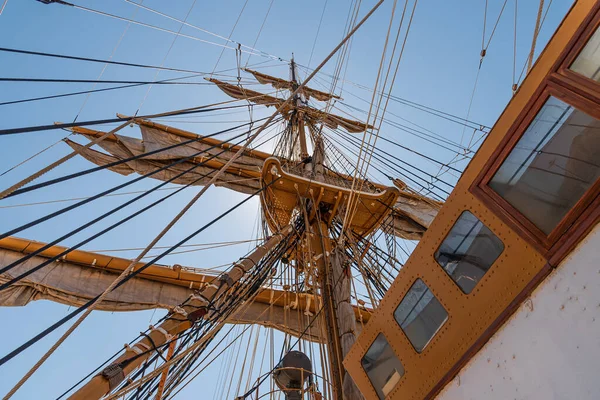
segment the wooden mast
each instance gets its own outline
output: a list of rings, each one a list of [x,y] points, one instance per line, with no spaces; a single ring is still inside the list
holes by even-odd
[[[356,339],[356,323],[350,301],[350,274],[346,254],[341,245],[333,246],[334,242],[329,234],[328,217],[321,218],[319,199],[313,199],[311,214],[315,216],[315,220],[311,224],[311,247],[313,251],[313,259],[318,267],[322,298],[323,302],[329,363],[332,374],[332,384],[338,398],[346,400],[361,400],[364,398],[343,366],[343,361]],[[314,151],[310,167],[315,181],[322,182],[324,174],[325,151],[322,139],[317,136],[314,141]],[[352,313],[351,319],[348,314]]]
[[[342,352],[339,340],[335,302],[333,298],[332,281],[329,272],[329,259],[331,252],[331,238],[329,237],[327,224],[320,220],[312,222],[309,235],[311,236],[311,248],[313,252],[312,258],[318,268],[319,276],[319,283],[321,290],[322,305],[324,313],[324,320],[327,342],[327,353],[330,366],[332,385],[336,398],[342,398],[342,385],[344,372],[342,364],[343,358]]]
[[[293,103],[296,108],[295,112],[295,116],[292,121],[293,127],[296,130],[299,137],[300,149],[300,159],[302,160],[308,157],[308,152],[306,139],[306,135],[304,125],[304,113],[299,109],[304,105],[304,101],[301,93],[299,92],[294,95]],[[298,86],[296,66],[293,56],[292,57],[290,65],[291,80],[292,84],[292,88],[294,92],[297,90]]]

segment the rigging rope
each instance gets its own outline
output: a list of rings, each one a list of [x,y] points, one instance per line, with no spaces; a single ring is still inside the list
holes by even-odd
[[[402,131],[439,146],[454,153],[455,151],[443,145],[455,147],[460,150],[468,153],[469,150],[458,143],[444,137],[444,136],[413,122],[388,111],[388,114],[407,122],[421,129],[420,131],[414,128],[400,123],[389,118],[383,118],[379,120],[389,125]],[[338,103],[352,110],[360,111],[366,115],[366,111],[342,102]],[[351,116],[352,114],[345,111],[337,107],[334,107],[339,110],[344,114]],[[441,143],[433,142],[427,138],[438,141]]]
[[[540,0],[539,5],[536,21],[533,34],[531,48],[528,59],[527,64],[527,71],[531,70],[533,61],[533,57],[535,52],[535,49],[540,28],[542,13],[543,12],[544,0]],[[549,8],[550,4],[548,7]]]
[[[279,60],[280,61],[284,61],[284,59],[274,55],[269,54],[255,48],[258,37],[257,38],[252,46],[247,46],[241,43],[233,41],[230,39],[197,26],[168,15],[151,8],[138,3],[136,3],[130,0],[123,0],[126,2],[135,6],[167,18],[174,21],[182,23],[187,26],[205,33],[218,38],[222,39],[226,41],[226,43],[231,42],[235,43],[247,49],[251,50],[250,56],[255,53],[259,53],[270,58]],[[261,30],[265,23],[267,17],[265,17]],[[268,16],[271,7],[269,7],[269,11],[267,12],[267,16]],[[271,4],[272,6],[273,0],[271,0]]]
[[[16,277],[0,285],[0,291],[5,289],[12,284],[33,273],[72,251],[88,243],[94,239],[128,221],[156,205],[180,192],[197,181],[211,174],[216,171],[213,171],[200,177],[193,182],[143,208],[84,240],[56,255]],[[4,273],[57,244],[62,240],[66,239],[125,207],[170,182],[166,181],[136,197],[84,224],[62,236],[46,244],[40,248],[26,255],[20,259],[0,269],[0,274]],[[180,173],[179,176],[187,173],[198,166],[193,166],[187,170]],[[3,238],[9,235],[3,234]],[[44,219],[42,218],[32,222]]]
[[[131,25],[131,23],[128,23],[123,31],[111,53],[108,60],[112,60],[113,57],[121,44]],[[85,97],[79,110],[75,116],[73,122],[77,121],[77,120],[87,104],[93,92],[89,92]],[[99,74],[97,79],[100,79],[104,74],[108,66],[109,65],[105,63],[102,68]],[[132,19],[137,13],[136,9],[132,15]],[[98,83],[94,83],[92,90],[96,88],[97,84]]]
[[[17,128],[0,129],[0,136],[5,135],[25,133],[68,128],[99,125],[128,121],[132,118],[122,118],[118,117],[109,119],[93,120],[80,122],[66,123],[56,123],[48,125],[41,125]],[[209,105],[196,107],[163,113],[138,116],[137,119],[146,119],[159,118],[164,116],[181,115],[193,114],[235,108],[246,107],[246,105],[221,107],[205,109],[209,107],[227,104],[242,101],[237,99],[235,100],[230,100]]]
[[[107,84],[129,84],[152,85],[156,84],[161,85],[204,85],[208,86],[210,85],[214,86],[214,84],[207,82],[171,82],[175,80],[187,79],[195,77],[200,75],[193,75],[191,76],[167,79],[159,81],[148,81],[114,80],[104,80],[82,79],[60,79],[38,78],[0,78],[0,82],[26,82],[49,83],[84,83]]]
[[[262,188],[247,197],[192,233],[139,268],[133,271],[116,285],[114,290],[126,283],[131,279],[138,275],[161,259],[175,249],[184,244],[247,202],[256,195],[260,193],[278,180],[275,180],[271,183],[266,185]],[[80,313],[92,304],[100,296],[96,296],[55,323],[0,359],[0,366],[3,365],[19,354]]]
[[[81,91],[72,92],[52,95],[35,97],[31,98],[1,102],[0,106],[25,103],[30,102],[53,99],[73,96],[103,92],[109,91],[129,88],[152,84],[152,82],[137,83],[98,89],[92,89]],[[171,81],[190,78],[188,77],[181,78],[177,78],[165,79],[158,84],[185,84],[183,83],[173,83],[169,81]],[[193,78],[200,75],[194,75]],[[73,123],[77,120],[75,119]]]
[[[514,30],[513,51],[513,55],[512,78],[512,88],[513,96],[516,92],[517,88],[516,77],[516,69],[517,47],[517,28],[518,6],[518,0],[515,0],[514,19]]]
[[[188,244],[180,247],[197,247],[229,245],[247,243],[259,241],[265,238],[258,238],[256,239],[250,239],[234,241],[218,242],[200,243],[192,244]],[[141,247],[137,247],[135,248],[122,248],[112,249],[90,250],[85,250],[87,251],[97,253],[109,253],[140,250],[144,249]],[[154,249],[168,248],[171,246],[155,246]]]
[[[393,95],[389,95],[391,100],[420,110],[431,114],[438,117],[443,118],[442,115],[459,120],[457,121],[445,118],[452,122],[461,123],[460,121],[470,124],[469,127],[475,127],[481,129],[491,129],[491,127],[485,125],[477,122],[467,120],[467,119],[434,108]],[[359,89],[371,92],[373,89],[363,85],[347,80],[343,80],[344,83],[347,83]],[[325,72],[319,72],[320,75],[326,76],[329,78],[336,78]],[[350,92],[346,91],[349,94],[368,103],[369,102]],[[308,71],[312,70],[307,67],[297,64]],[[387,96],[387,94],[378,91],[379,95]],[[434,114],[439,112],[440,115]]]
[[[0,209],[4,209],[13,208],[33,206],[51,204],[58,203],[69,202],[88,199],[93,196],[87,196],[85,197],[78,197],[72,198],[51,200],[39,202],[26,203],[9,205],[0,206]],[[127,195],[143,193],[147,190],[141,190],[139,191],[135,191],[119,193],[108,194],[103,197],[110,197]],[[178,187],[170,187],[166,188],[157,189],[157,191],[172,190],[176,190]]]
[[[89,315],[95,309],[97,304],[101,303],[108,294],[113,291],[121,281],[129,275],[138,263],[170,230],[200,198],[224,171],[226,171],[229,167],[242,153],[249,143],[249,139],[238,151],[211,179],[179,212],[143,250],[101,294],[95,298],[93,302],[88,306],[86,310],[73,324],[39,360],[8,393],[5,398],[10,398],[54,352]]]
[[[266,22],[271,10],[274,0],[271,0],[264,19],[258,32],[252,47],[255,47],[259,39]],[[252,54],[249,54],[244,68],[247,68]],[[281,61],[282,59],[278,57],[276,58]]]
[[[540,33],[539,32],[543,26],[551,6],[553,0],[550,0],[547,7],[543,17],[541,21],[538,31],[538,35]],[[523,75],[525,72],[528,64],[529,58],[530,57],[532,57],[530,53],[523,66],[518,81],[519,83],[523,77]]]
[[[0,174],[0,177],[5,175],[10,172],[23,165],[29,161],[40,155],[46,151],[52,148],[58,144],[65,140],[73,134],[70,134],[52,144],[37,152],[31,156],[11,167]],[[5,207],[0,207],[0,208],[4,208]]]
[[[40,56],[58,58],[82,61],[93,62],[108,64],[142,68],[158,69],[167,71],[191,73],[200,75],[204,75],[207,73],[191,70],[156,66],[150,65],[115,61],[102,59],[83,57],[52,53],[26,50],[10,48],[0,47],[0,51],[14,53]]]
[[[226,49],[235,50],[235,47],[231,47],[226,45],[213,42],[199,38],[198,37],[180,33],[165,28],[124,17],[94,9],[82,6],[71,4],[66,4],[80,10],[127,22],[159,31],[171,34],[177,37],[182,37],[196,41],[220,47],[224,50]],[[244,52],[274,59],[282,60],[281,58],[267,54],[269,53],[260,52],[256,52],[249,50],[244,50]]]
[[[398,174],[405,179],[425,189],[425,186],[424,186],[399,170],[398,170],[389,165],[391,164],[405,171],[409,174],[418,178],[426,182],[428,186],[432,186],[439,189],[436,185],[416,175],[412,172],[397,164],[388,160],[380,158],[379,156],[375,156],[375,160],[381,163],[382,168],[386,168],[394,174]],[[354,151],[338,141],[330,137],[329,136],[329,140],[330,140],[338,144],[355,156],[359,155]],[[395,179],[387,173],[383,172],[379,167],[374,166],[375,169],[389,179],[391,180]],[[446,200],[438,194],[434,192],[430,193],[442,201]],[[358,147],[358,145],[351,142],[353,146]],[[332,131],[336,134],[338,132]]]
[[[379,134],[381,130],[381,126],[389,103],[389,95],[391,94],[403,56],[405,47],[412,24],[418,1],[419,0],[415,0],[410,17],[402,45],[388,91],[388,95],[385,99],[385,103],[381,115],[379,125],[377,128],[375,138],[371,146],[372,148],[366,166],[368,168],[376,148],[375,145],[379,137]],[[383,87],[384,89],[386,87],[392,63],[403,24],[406,10],[409,2],[406,0],[402,15],[389,63]],[[377,120],[379,112],[384,96],[382,95],[379,100],[376,111],[376,114],[374,118],[374,122]],[[355,213],[359,203],[356,203],[352,216]],[[424,171],[412,166],[423,173]],[[393,155],[393,158],[399,159]]]
[[[348,197],[345,214],[343,220],[343,230],[347,223],[353,206],[354,197],[358,189],[356,187],[357,180],[362,171],[362,167],[365,161],[362,158],[363,151],[368,151],[368,146],[372,133],[370,135],[367,143],[367,150],[363,150],[365,146],[365,140],[367,140],[367,132],[369,128],[368,126],[375,101],[375,98],[379,81],[383,67],[386,52],[393,21],[397,3],[397,0],[394,0],[388,28],[379,65],[378,71],[375,82],[372,96],[366,121],[361,143],[359,148],[359,152],[355,169],[353,176],[351,189]]]
[[[234,32],[239,22],[248,3],[248,0],[245,0],[244,4],[236,20],[227,40],[228,41],[230,41],[230,39]],[[225,47],[223,47],[213,69],[213,73],[215,71],[224,53],[225,49]],[[241,47],[241,43],[239,47],[232,48],[237,51],[239,49],[240,54],[242,52]],[[212,78],[212,73],[211,76]]]
[[[187,13],[178,30],[176,35],[173,39],[162,61],[160,66],[163,66],[172,50],[175,43],[180,34],[182,29],[194,7],[197,1],[198,0],[193,0],[193,1]],[[148,87],[144,96],[134,115],[136,117],[146,100],[153,86],[151,83]],[[156,69],[154,79],[155,81],[161,71],[160,70]]]
[[[0,193],[0,200],[10,195],[23,186],[29,183],[55,168],[74,157],[78,154],[75,150],[65,156],[45,167],[44,167],[35,173],[20,181],[1,192]],[[105,138],[125,127],[133,120],[129,120],[110,131],[95,139],[83,147],[88,148],[100,142]]]

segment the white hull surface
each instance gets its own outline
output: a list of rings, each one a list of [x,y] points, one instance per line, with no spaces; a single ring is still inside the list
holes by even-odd
[[[513,399],[542,400],[597,400],[600,395],[600,381],[597,368],[600,357],[600,250],[600,225],[598,225],[560,265],[533,293],[507,322],[445,388],[436,400],[470,399],[503,400]]]

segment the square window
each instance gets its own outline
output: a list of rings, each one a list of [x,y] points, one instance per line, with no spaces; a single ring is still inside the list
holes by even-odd
[[[600,30],[596,30],[580,53],[570,66],[571,70],[580,74],[597,82],[600,82]]]
[[[460,216],[434,255],[436,260],[466,295],[470,293],[500,255],[504,249],[503,242],[476,217],[470,211],[464,211]]]
[[[379,399],[384,399],[394,388],[404,374],[404,367],[393,351],[386,338],[381,332],[377,337],[361,360],[361,364],[368,376],[370,381],[378,395]]]
[[[491,188],[548,236],[591,186],[595,183],[600,175],[600,121],[551,96],[546,102],[488,184]]]
[[[417,279],[394,312],[394,317],[397,322],[408,338],[417,352],[421,353],[427,345],[443,325],[448,318],[448,314],[445,309],[421,279]]]

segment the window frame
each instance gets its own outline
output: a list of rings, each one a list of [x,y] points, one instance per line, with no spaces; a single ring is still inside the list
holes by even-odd
[[[431,345],[438,334],[450,319],[450,314],[447,308],[439,299],[427,283],[424,278],[420,276],[416,276],[412,282],[412,283],[404,293],[400,301],[394,308],[392,315],[392,317],[397,327],[402,333],[408,342],[415,353],[419,355],[423,354]],[[423,348],[419,351],[416,347],[412,340],[408,335],[395,316],[396,312],[410,291],[413,287],[419,280],[424,284],[428,291],[430,291],[433,297],[442,307],[446,313],[446,318],[429,339],[425,344]]]
[[[435,262],[444,272],[462,293],[463,295],[468,296],[474,294],[480,283],[491,269],[496,265],[498,260],[501,258],[506,248],[504,241],[491,229],[470,209],[467,208],[462,211],[454,221],[453,225],[451,226],[433,254],[433,258]],[[489,230],[500,243],[502,245],[502,249],[498,255],[481,277],[481,279],[476,282],[471,291],[467,293],[463,289],[453,277],[446,267],[441,265],[436,255],[458,222],[462,217],[467,212],[477,219],[485,228]]]
[[[470,191],[490,209],[547,258],[552,264],[560,261],[566,254],[594,224],[598,217],[600,209],[600,178],[594,182],[549,234],[545,233],[488,185],[490,181],[523,136],[548,99],[552,96],[586,114],[600,121],[600,83],[568,69],[596,29],[600,29],[600,4],[598,4],[577,33],[571,40],[570,51],[564,52],[518,116],[472,185]],[[565,237],[567,233],[576,237]]]
[[[371,340],[369,345],[366,350],[361,357],[360,360],[361,369],[366,376],[369,383],[376,394],[377,398],[379,398],[379,394],[377,389],[374,384],[369,374],[364,367],[362,361],[373,345],[380,336],[383,336],[388,346],[400,364],[403,370],[399,380],[394,385],[391,390],[388,394],[394,391],[398,387],[399,387],[404,378],[406,374],[406,369],[400,358],[388,339],[384,331],[378,331],[375,336],[373,340]],[[383,387],[378,390],[383,391]],[[384,394],[384,397],[387,398],[387,395]]]
[[[585,28],[580,30],[576,36],[571,41],[572,49],[564,58],[557,70],[555,74],[550,75],[549,79],[558,84],[566,87],[577,93],[594,100],[595,102],[600,103],[600,82],[597,82],[569,68],[597,30],[600,30],[600,12],[597,11],[590,14],[582,25]]]

